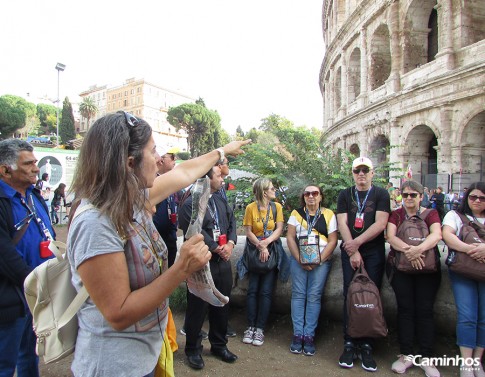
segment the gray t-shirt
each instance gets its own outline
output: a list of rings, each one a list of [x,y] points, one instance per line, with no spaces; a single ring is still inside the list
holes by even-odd
[[[89,297],[78,312],[79,328],[74,359],[71,368],[75,376],[92,376],[141,377],[151,372],[156,365],[160,352],[167,321],[168,299],[161,303],[157,311],[123,331],[115,331],[106,320]],[[78,291],[82,285],[77,269],[84,261],[98,255],[120,252],[125,252],[131,288],[133,291],[147,285],[167,269],[167,250],[151,219],[143,212],[139,212],[135,217],[128,241],[122,241],[109,218],[101,215],[97,209],[93,208],[79,214],[71,224],[68,237],[68,257],[71,264],[73,284]],[[82,201],[80,208],[87,202]],[[158,256],[153,253],[154,248]]]

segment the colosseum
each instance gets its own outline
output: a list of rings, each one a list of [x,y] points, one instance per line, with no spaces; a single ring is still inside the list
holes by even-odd
[[[322,13],[323,31],[326,50],[320,73],[320,84],[324,105],[324,131],[329,145],[347,150],[356,155],[367,155],[377,163],[387,162],[403,171],[411,167],[413,178],[431,187],[439,185],[455,190],[471,181],[484,180],[483,168],[485,161],[485,0],[324,0]],[[396,184],[400,178],[391,172],[390,177]]]

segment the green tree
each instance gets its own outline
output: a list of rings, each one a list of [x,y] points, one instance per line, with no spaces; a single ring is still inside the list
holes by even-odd
[[[39,119],[40,123],[40,127],[44,129],[44,133],[48,134],[52,133],[56,133],[57,121],[57,109],[55,106],[47,104],[37,104],[37,115]]]
[[[245,138],[245,134],[241,126],[239,125],[236,130],[236,137],[238,138],[243,139]]]
[[[319,130],[302,127],[296,127],[288,119],[272,114],[263,119],[259,130],[253,129],[245,136],[252,139],[253,143],[246,148],[246,153],[236,159],[232,166],[272,180],[279,193],[279,199],[284,206],[287,216],[291,210],[299,206],[299,195],[306,184],[315,184],[322,187],[324,194],[324,205],[335,210],[339,191],[353,184],[351,173],[351,164],[353,157],[348,152],[340,150],[332,151],[320,143],[321,135]],[[251,189],[246,180],[235,182],[239,192],[240,187],[247,187],[246,192],[241,195],[245,198],[245,205],[252,200]]]
[[[76,135],[74,121],[73,111],[72,106],[67,96],[63,102],[62,115],[62,120],[59,126],[59,135],[61,144],[66,144],[70,140],[75,139]]]
[[[91,97],[84,97],[82,102],[79,107],[79,111],[82,116],[83,117],[87,119],[87,129],[89,129],[90,125],[90,119],[94,117],[97,113],[98,112],[98,108]]]
[[[217,111],[209,110],[203,104],[203,99],[198,99],[199,103],[187,103],[174,107],[169,107],[167,121],[178,130],[183,129],[188,133],[188,147],[192,157],[196,157],[209,151],[221,145],[221,141],[224,140],[227,134],[224,134],[220,125],[220,117]]]
[[[10,138],[17,131],[23,128],[27,123],[27,118],[33,115],[32,112],[32,108],[33,104],[20,97],[11,95],[5,95],[0,97],[0,138],[3,139]],[[34,107],[34,115],[35,113],[35,105]]]

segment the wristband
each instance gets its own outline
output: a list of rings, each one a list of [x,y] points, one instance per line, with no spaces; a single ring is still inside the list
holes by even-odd
[[[228,243],[230,243],[234,246],[235,246],[235,242],[233,240],[229,240]]]
[[[223,148],[217,148],[216,150],[219,154],[220,160],[219,158],[218,164],[220,164],[224,163],[225,152],[224,152]]]

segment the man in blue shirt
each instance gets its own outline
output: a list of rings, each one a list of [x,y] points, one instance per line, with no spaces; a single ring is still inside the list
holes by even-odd
[[[0,242],[1,246],[0,257],[0,376],[13,376],[17,367],[17,376],[39,376],[38,367],[38,358],[35,352],[36,338],[32,328],[32,317],[25,300],[23,292],[24,279],[34,268],[52,256],[48,248],[49,241],[53,239],[55,234],[50,222],[48,209],[38,189],[34,188],[39,170],[32,146],[27,142],[16,139],[8,139],[0,142]]]

